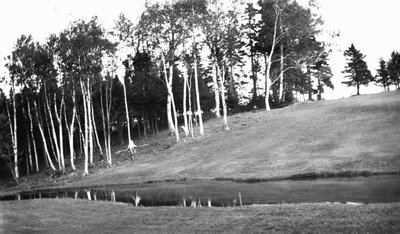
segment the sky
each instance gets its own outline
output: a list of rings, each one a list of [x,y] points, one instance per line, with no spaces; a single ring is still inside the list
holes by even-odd
[[[346,97],[355,94],[355,89],[345,87],[341,83],[344,79],[342,74],[346,61],[342,53],[352,44],[366,56],[366,61],[372,73],[377,69],[379,58],[388,59],[392,51],[400,51],[400,31],[398,25],[400,18],[398,11],[400,7],[400,0],[382,0],[378,1],[368,0],[319,0],[319,12],[325,22],[324,26],[325,30],[340,32],[340,37],[334,39],[333,51],[330,57],[330,63],[334,75],[332,79],[336,90],[327,89],[324,98],[331,99]],[[3,0],[0,9],[0,59],[0,77],[5,76],[6,72],[3,66],[5,56],[9,55],[17,39],[22,34],[31,34],[35,40],[43,42],[51,33],[58,33],[67,27],[71,21],[79,19],[89,19],[96,14],[101,22],[107,30],[112,28],[121,11],[135,23],[144,8],[145,0],[115,0],[111,1],[97,0]],[[369,93],[383,90],[371,84],[367,88],[361,87],[361,93]],[[307,0],[297,0],[302,3]]]

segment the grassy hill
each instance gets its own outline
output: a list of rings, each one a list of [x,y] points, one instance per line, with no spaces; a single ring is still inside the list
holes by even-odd
[[[187,139],[182,144],[172,144],[173,138],[162,136],[138,142],[139,145],[145,144],[149,146],[139,148],[136,160],[121,162],[119,166],[98,171],[73,183],[75,185],[129,183],[153,180],[162,180],[190,178],[230,178],[241,179],[258,178],[265,179],[312,173],[359,173],[363,172],[384,173],[399,173],[400,167],[400,91],[359,96],[338,100],[302,103],[269,112],[260,110],[253,112],[236,114],[229,117],[230,131],[222,131],[222,120],[212,119],[205,124],[206,135],[195,140]],[[120,155],[115,157],[115,161],[120,161],[124,158]]]
[[[136,142],[140,146],[134,161],[118,148],[113,157],[115,166],[110,168],[102,167],[97,163],[97,167],[92,168],[89,176],[81,177],[82,170],[55,180],[41,174],[24,179],[21,188],[35,186],[59,185],[70,186],[84,186],[110,184],[138,183],[148,181],[190,179],[231,179],[244,180],[285,178],[298,175],[352,175],[374,173],[383,174],[400,173],[400,91],[395,91],[377,94],[357,96],[338,100],[301,103],[268,112],[261,110],[229,116],[230,131],[222,131],[222,119],[213,119],[205,123],[205,134],[194,141],[189,138],[185,139],[179,144],[174,144],[174,137],[167,137],[165,132],[149,139]]]

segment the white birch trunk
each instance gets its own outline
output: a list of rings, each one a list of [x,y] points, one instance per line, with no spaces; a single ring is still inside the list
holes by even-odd
[[[15,89],[14,80],[12,80],[11,87],[11,91],[12,95],[11,95],[13,110],[13,119],[11,119],[10,113],[8,108],[8,104],[6,104],[8,117],[9,120],[10,132],[12,140],[13,151],[14,157],[14,163],[13,174],[16,180],[17,179],[19,178],[18,160],[18,156],[17,137],[17,132],[16,113],[15,94]]]
[[[90,164],[93,164],[93,157],[94,149],[93,144],[93,125],[91,120],[92,102],[91,97],[90,82],[88,78],[87,83],[87,95],[88,99],[87,110],[88,131],[89,154]]]
[[[165,58],[163,52],[161,52],[161,56],[163,65],[164,79],[165,77],[165,83],[167,87],[168,94],[167,99],[167,105],[166,107],[167,111],[167,115],[168,127],[171,134],[174,132],[175,127],[174,122],[172,116],[172,81],[171,83],[168,79],[168,75],[167,71]]]
[[[122,81],[124,94],[125,107],[126,119],[127,123],[128,141],[128,146],[131,156],[132,158],[135,150],[131,148],[132,144],[131,133],[131,127],[130,123],[129,112],[127,100],[127,96],[126,89],[125,80],[123,77]]]
[[[74,161],[74,130],[76,115],[76,100],[75,87],[73,87],[72,93],[73,107],[71,120],[69,134],[69,142],[70,158],[71,168],[75,171],[76,169]]]
[[[88,121],[89,123],[88,114],[88,96],[87,91],[83,82],[84,81],[80,81],[81,88],[83,96],[84,117],[84,135],[83,139],[84,157],[85,157],[84,164],[84,175],[88,175],[89,174],[88,170],[89,156],[89,148],[88,150],[89,145],[88,138],[89,130]]]
[[[107,158],[109,166],[113,165],[112,164],[111,144],[111,131],[110,118],[110,114],[112,103],[112,81],[111,79],[111,84],[109,88],[109,96],[107,90],[106,91],[106,107],[107,113],[106,111],[107,125],[107,132],[108,154],[108,158]]]
[[[187,137],[189,133],[188,131],[189,127],[188,129],[187,111],[187,106],[186,108],[187,100],[187,94],[188,76],[188,70],[187,67],[183,73],[184,80],[183,85],[183,114],[184,122],[185,134]],[[189,99],[190,101],[190,96]]]
[[[221,68],[217,69],[220,70],[219,74],[220,80],[219,78],[220,84],[220,89],[222,102],[223,112],[223,129],[225,130],[229,130],[229,128],[227,118],[227,107],[226,102],[225,87],[224,85],[225,81],[225,70],[223,65],[221,70]]]
[[[57,101],[55,95],[54,98],[54,107],[56,118],[58,122],[59,130],[59,152],[60,168],[59,168],[61,172],[65,172],[64,150],[63,147],[63,136],[62,117],[64,115],[62,115],[64,99],[64,95],[63,93],[60,105],[59,113],[58,114],[57,105]]]
[[[220,110],[220,92],[218,86],[219,86],[218,82],[217,73],[217,65],[215,60],[213,63],[213,89],[215,97],[215,114],[217,118],[219,118],[221,117]]]
[[[34,101],[34,104],[36,115],[37,120],[40,134],[41,134],[43,145],[43,149],[44,149],[47,160],[50,166],[53,171],[56,171],[56,169],[52,161],[49,153],[46,139],[43,128],[41,121],[40,122],[37,106],[36,101]]]
[[[58,166],[59,170],[62,170],[61,162],[60,157],[60,151],[58,145],[58,140],[54,124],[52,113],[47,95],[46,86],[44,86],[45,94],[45,99],[47,110],[49,115],[51,130],[52,135],[55,149],[58,163]]]
[[[269,111],[271,110],[269,103],[270,90],[272,85],[272,82],[270,78],[270,72],[272,60],[273,52],[275,50],[277,39],[277,25],[280,13],[279,10],[276,10],[276,15],[274,25],[274,29],[272,46],[269,55],[266,56],[266,62],[265,60],[266,65],[265,78],[265,100],[266,110]]]
[[[281,72],[279,83],[279,101],[282,103],[284,100],[283,81],[284,77],[284,54],[283,50],[284,48],[283,41],[281,41],[280,44],[280,74]],[[280,30],[281,34],[283,29],[281,15],[280,17]]]
[[[198,117],[199,123],[199,127],[200,135],[204,135],[204,130],[203,123],[201,106],[200,101],[199,86],[198,82],[197,65],[197,58],[195,58],[194,65],[194,73],[195,83],[196,99],[197,109],[196,114]]]

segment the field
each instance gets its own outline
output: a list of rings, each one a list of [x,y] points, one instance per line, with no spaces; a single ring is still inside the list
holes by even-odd
[[[0,221],[0,232],[5,233],[197,233],[215,233],[219,232],[228,233],[270,233],[274,232],[283,233],[349,233],[400,233],[400,204],[372,204],[359,206],[340,204],[294,204],[259,206],[247,206],[242,209],[238,207],[224,208],[208,208],[156,207],[135,207],[124,203],[98,202],[83,200],[61,199],[43,199],[7,202],[0,202]]]
[[[42,174],[23,178],[21,185],[14,190],[3,189],[0,194],[7,194],[20,189],[48,186],[66,187],[97,186],[111,184],[127,184],[151,181],[200,180],[236,180],[240,181],[277,180],[286,178],[350,176],[367,175],[400,175],[400,92],[395,91],[378,94],[364,95],[338,100],[302,103],[267,112],[261,110],[229,116],[230,131],[222,131],[222,120],[212,119],[205,124],[205,135],[196,137],[195,142],[188,138],[180,144],[173,144],[173,137],[167,138],[164,133],[146,140],[138,141],[139,149],[135,160],[129,160],[125,153],[114,154],[114,166],[109,168],[100,166],[91,169],[89,176],[82,177],[81,170],[59,178],[51,178]],[[108,202],[65,199],[37,200],[4,202],[0,202],[0,225],[5,231],[51,233],[80,233],[101,230],[105,232],[129,233],[134,232],[225,232],[350,232],[395,233],[400,231],[400,203],[388,203],[356,205],[319,203],[246,206],[242,209],[237,207],[223,208],[201,208],[197,209],[160,207],[156,208],[134,207],[132,205]]]

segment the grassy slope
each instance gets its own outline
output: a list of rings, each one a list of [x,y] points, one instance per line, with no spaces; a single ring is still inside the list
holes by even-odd
[[[213,178],[217,177],[246,178],[267,178],[312,172],[368,171],[376,172],[399,171],[400,165],[400,92],[389,92],[385,93],[353,97],[346,99],[298,104],[283,109],[275,110],[270,113],[259,111],[255,113],[241,113],[229,117],[231,131],[225,132],[221,130],[221,120],[212,120],[207,122],[205,131],[207,135],[194,142],[190,140],[154,154],[149,154],[132,163],[118,167],[106,169],[75,182],[76,185],[111,183],[127,183],[154,180],[189,178]],[[159,145],[166,140],[161,138],[159,142],[153,143]]]
[[[185,143],[173,144],[174,137],[166,137],[165,133],[137,143],[150,146],[140,147],[135,160],[130,162],[126,156],[114,155],[113,161],[117,166],[110,168],[93,168],[90,176],[80,177],[81,169],[77,175],[53,179],[41,174],[27,178],[20,187],[57,185],[74,186],[82,186],[108,184],[119,184],[158,180],[189,178],[239,178],[237,179],[284,177],[292,175],[313,172],[365,171],[378,172],[400,171],[400,91],[395,91],[378,94],[358,96],[339,100],[302,103],[269,112],[260,111],[229,116],[230,131],[222,132],[222,119],[212,119],[205,124],[206,136],[198,137],[195,142],[187,138]]]
[[[150,208],[136,207],[127,204],[95,201],[64,199],[43,199],[6,202],[0,202],[0,233],[100,233],[129,233],[192,233],[196,232],[211,233],[221,232],[228,233],[262,233],[277,232],[286,233],[290,232],[315,233],[351,232],[356,233],[400,233],[400,203],[374,205],[373,204],[357,206],[341,204],[336,205],[330,204],[293,204],[262,206],[247,206],[242,209],[238,207],[224,208],[200,208],[196,209],[175,207]]]

